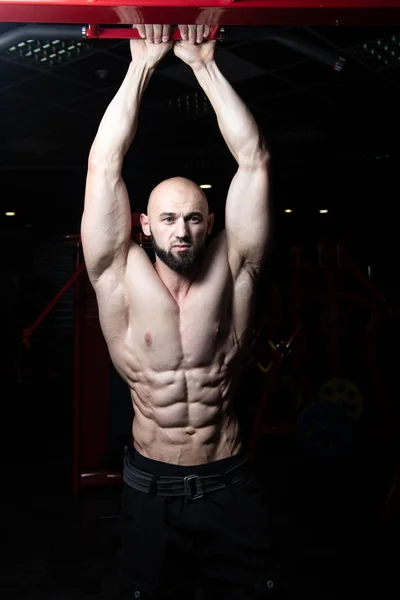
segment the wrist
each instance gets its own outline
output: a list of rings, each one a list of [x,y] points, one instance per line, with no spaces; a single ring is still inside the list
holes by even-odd
[[[141,58],[137,59],[132,59],[129,65],[129,71],[133,73],[147,74],[151,76],[155,69],[155,65],[150,64],[146,59]]]
[[[195,63],[191,65],[192,69],[195,74],[206,73],[212,73],[216,67],[216,64],[214,59],[204,62]]]

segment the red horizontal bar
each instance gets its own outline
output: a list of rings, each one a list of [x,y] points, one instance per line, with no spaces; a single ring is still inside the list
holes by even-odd
[[[232,2],[228,0],[197,0],[194,6],[192,0],[140,0],[140,5],[134,0],[46,0],[0,0],[0,22],[27,23],[64,23],[85,25],[89,23],[108,24],[158,23],[173,24],[203,24],[227,26],[234,25],[389,25],[400,24],[400,0],[239,0]]]
[[[89,26],[86,30],[86,39],[140,39],[139,31],[130,27],[116,28],[106,28],[89,25]],[[220,27],[211,27],[209,37],[206,39],[211,40],[218,40],[220,36],[219,37]],[[171,35],[171,39],[176,40],[180,40],[181,38],[179,30],[175,29]]]
[[[198,7],[212,7],[225,6],[233,3],[251,6],[260,5],[267,9],[274,8],[286,9],[293,8],[318,8],[322,9],[331,8],[395,8],[399,6],[399,0],[196,0],[194,4]],[[141,8],[150,6],[161,8],[179,6],[193,6],[193,0],[141,0],[139,5],[137,0],[122,0],[123,4],[121,4],[121,0],[1,0],[0,4],[4,5],[8,4],[12,5],[51,6],[51,7],[62,6],[72,8],[79,6],[110,7],[118,9],[122,11],[126,8]]]

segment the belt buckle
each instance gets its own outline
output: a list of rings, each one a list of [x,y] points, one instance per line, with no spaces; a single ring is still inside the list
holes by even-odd
[[[198,479],[200,477],[197,475],[190,475],[185,477],[184,478],[184,484],[186,497],[190,499],[197,499],[203,497],[203,494],[197,493],[197,486],[194,482],[194,480]]]

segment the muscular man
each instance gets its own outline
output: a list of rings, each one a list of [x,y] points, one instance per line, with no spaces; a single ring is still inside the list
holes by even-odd
[[[269,155],[253,116],[218,69],[214,58],[215,42],[202,40],[209,33],[202,28],[181,27],[181,34],[189,32],[189,40],[171,43],[169,27],[142,26],[142,40],[130,41],[132,59],[123,83],[105,112],[90,152],[82,230],[82,240],[87,270],[97,296],[101,326],[115,367],[130,389],[134,408],[133,443],[124,460],[123,539],[120,598],[170,598],[189,599],[194,578],[201,579],[206,598],[251,600],[277,590],[277,566],[271,544],[268,510],[265,499],[250,468],[243,447],[233,401],[248,340],[256,283],[265,258],[270,234],[268,188]],[[155,67],[172,47],[175,55],[190,67],[215,110],[219,128],[238,166],[227,196],[225,228],[210,244],[205,243],[214,223],[204,193],[194,182],[178,177],[161,182],[150,195],[146,214],[140,215],[144,233],[151,236],[156,257],[153,265],[145,251],[131,239],[131,207],[121,172],[124,156],[135,136],[141,99]]]

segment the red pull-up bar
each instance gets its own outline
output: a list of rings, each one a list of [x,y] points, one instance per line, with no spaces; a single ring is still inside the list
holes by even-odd
[[[339,26],[348,25],[391,25],[400,24],[400,0],[161,0],[71,0],[0,0],[0,21],[16,23],[52,23],[87,24],[92,23],[114,25],[140,23],[229,25],[264,25],[268,26],[321,25]]]
[[[97,24],[89,24],[82,32],[84,37],[87,39],[140,39],[139,32],[131,27],[121,27],[117,28],[109,27],[103,27]],[[212,26],[207,40],[220,40],[220,26]],[[180,40],[181,38],[179,29],[174,29],[171,34],[171,39],[176,40]]]

